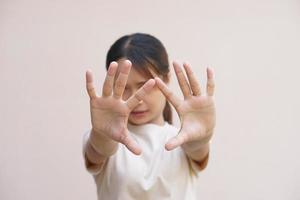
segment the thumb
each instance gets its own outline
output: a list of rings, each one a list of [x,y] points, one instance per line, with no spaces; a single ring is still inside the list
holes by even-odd
[[[187,141],[187,135],[183,133],[179,133],[178,135],[174,137],[169,140],[168,141],[165,145],[165,149],[169,151],[170,151],[178,147]]]
[[[140,155],[142,152],[141,148],[135,140],[129,135],[129,131],[127,130],[126,130],[126,134],[125,135],[121,137],[120,142],[126,146],[128,150],[129,150],[136,155]]]

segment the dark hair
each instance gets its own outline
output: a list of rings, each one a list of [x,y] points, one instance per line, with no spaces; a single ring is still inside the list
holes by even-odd
[[[106,61],[106,70],[112,61],[116,61],[123,58],[128,59],[132,62],[132,66],[138,71],[142,74],[149,78],[153,78],[149,68],[153,70],[156,74],[164,76],[162,81],[169,82],[169,78],[168,74],[169,72],[169,68],[168,55],[165,48],[160,40],[149,34],[139,33],[133,33],[135,34],[126,35],[118,39],[110,48],[107,54]],[[172,114],[170,105],[167,100],[163,113],[164,120],[171,124],[172,124]]]

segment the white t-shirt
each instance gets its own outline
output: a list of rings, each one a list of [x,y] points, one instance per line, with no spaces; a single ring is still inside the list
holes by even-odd
[[[87,166],[87,162],[84,151],[86,143],[90,133],[90,130],[84,135],[83,148],[83,153],[85,160],[85,165],[87,169],[93,176],[97,186],[98,200],[129,200],[138,199],[149,200],[158,199],[162,200],[166,199],[179,200],[191,200],[195,199],[195,186],[200,170],[195,162],[188,158],[181,147],[168,151],[164,149],[165,144],[170,138],[175,136],[178,132],[177,128],[165,122],[163,126],[152,124],[148,124],[137,126],[128,124],[128,129],[133,138],[138,142],[142,149],[142,154],[138,156],[129,151],[124,145],[120,144],[116,153],[110,157],[102,167],[96,166]]]

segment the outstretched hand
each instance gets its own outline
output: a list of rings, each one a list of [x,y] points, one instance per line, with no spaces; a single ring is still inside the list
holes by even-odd
[[[92,72],[88,70],[86,73],[86,88],[90,98],[90,106],[92,127],[93,131],[97,134],[101,134],[115,141],[119,142],[123,144],[132,152],[137,155],[141,154],[141,148],[133,139],[129,134],[127,127],[128,119],[130,113],[154,86],[156,82],[152,79],[148,80],[135,94],[125,101],[122,100],[122,96],[125,88],[129,73],[132,65],[130,61],[127,60],[122,63],[123,65],[119,66],[119,74],[114,85],[114,81],[119,64],[116,62],[112,62],[109,67],[103,86],[102,92],[102,96],[99,96],[96,91],[93,81],[93,76]]]
[[[215,106],[213,97],[215,84],[214,83],[214,74],[211,68],[207,68],[207,78],[206,93],[202,93],[198,82],[189,64],[185,63],[183,65],[187,75],[188,80],[187,80],[181,67],[177,62],[173,62],[173,64],[177,79],[184,97],[184,100],[182,100],[176,96],[160,78],[156,77],[155,80],[158,87],[174,107],[177,112],[181,122],[181,127],[178,135],[172,138],[166,143],[165,147],[167,150],[171,150],[181,145],[187,145],[191,142],[197,141],[201,145],[207,144],[212,136],[215,125],[216,117],[215,110]]]

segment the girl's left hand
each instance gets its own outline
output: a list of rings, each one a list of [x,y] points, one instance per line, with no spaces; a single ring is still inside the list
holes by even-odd
[[[173,62],[174,69],[177,77],[178,82],[182,91],[185,100],[182,100],[175,95],[161,79],[157,77],[155,79],[158,87],[174,107],[177,112],[181,122],[181,127],[178,135],[172,138],[166,143],[165,147],[167,150],[171,150],[181,145],[193,144],[196,142],[197,146],[200,147],[208,143],[213,134],[213,130],[215,126],[216,117],[215,110],[215,106],[213,97],[215,84],[214,83],[214,74],[212,68],[207,68],[207,77],[206,94],[201,94],[200,86],[189,64],[185,63],[183,65],[187,75],[188,79],[187,80],[181,67],[177,62]]]

